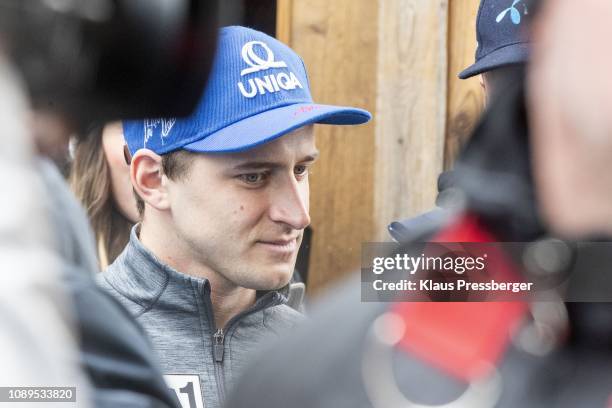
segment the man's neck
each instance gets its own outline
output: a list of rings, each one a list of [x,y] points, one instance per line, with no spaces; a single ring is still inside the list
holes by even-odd
[[[223,328],[231,318],[253,305],[256,297],[256,291],[235,285],[210,267],[199,261],[189,248],[163,229],[158,232],[154,223],[147,223],[143,222],[140,226],[139,239],[142,245],[150,251],[163,263],[184,274],[208,280],[211,288],[211,300],[216,328]]]

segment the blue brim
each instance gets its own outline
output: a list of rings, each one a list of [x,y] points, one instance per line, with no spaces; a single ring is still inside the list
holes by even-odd
[[[356,108],[327,105],[300,103],[286,106],[267,111],[247,118],[226,127],[202,139],[184,146],[183,149],[196,152],[237,152],[247,150],[282,136],[299,128],[310,124],[347,125],[356,125],[368,122],[371,118],[371,114],[364,110]]]
[[[526,43],[515,43],[498,49],[490,53],[483,57],[474,64],[467,68],[457,76],[461,79],[466,79],[479,74],[509,65],[513,65],[523,63],[527,61],[529,56],[529,45]]]

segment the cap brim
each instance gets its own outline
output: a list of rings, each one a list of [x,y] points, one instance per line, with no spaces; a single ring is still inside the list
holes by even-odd
[[[466,79],[484,72],[510,65],[518,64],[526,62],[529,56],[529,45],[526,43],[516,43],[498,49],[490,53],[457,75],[461,79]]]
[[[250,149],[284,135],[303,126],[316,123],[334,125],[356,125],[368,122],[371,118],[371,114],[364,110],[356,108],[326,105],[300,103],[286,106],[267,111],[247,118],[226,127],[202,139],[183,146],[183,149],[196,152],[237,152]]]

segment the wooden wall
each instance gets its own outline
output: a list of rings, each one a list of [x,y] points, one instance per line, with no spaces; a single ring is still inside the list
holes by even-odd
[[[313,293],[359,267],[361,244],[365,242],[391,240],[385,227],[393,220],[410,217],[432,208],[436,194],[436,180],[440,172],[451,165],[461,142],[465,140],[481,109],[482,97],[477,79],[461,83],[455,75],[473,60],[476,43],[474,29],[478,0],[277,0],[277,37],[287,43],[303,57],[309,73],[314,98],[316,102],[363,107],[373,113],[375,120],[366,125],[353,127],[316,126],[317,143],[322,155],[311,176],[311,208],[313,235],[310,257],[309,291]]]
[[[448,111],[446,129],[444,164],[445,169],[450,169],[461,147],[467,139],[483,109],[484,97],[479,77],[475,77],[465,80],[458,80],[457,74],[473,63],[477,44],[476,42],[475,25],[479,0],[451,0],[449,4],[448,71],[448,88],[447,103]]]

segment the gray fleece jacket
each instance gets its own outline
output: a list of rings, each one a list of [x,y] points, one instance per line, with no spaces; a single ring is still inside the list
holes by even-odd
[[[302,319],[302,315],[286,305],[286,294],[282,291],[272,291],[259,294],[256,303],[249,309],[232,318],[223,329],[215,327],[210,296],[211,287],[208,281],[181,273],[162,263],[140,243],[134,228],[131,233],[130,242],[120,256],[97,278],[100,285],[118,299],[140,322],[151,339],[169,387],[175,391],[184,408],[218,408],[222,406],[225,396],[245,367],[257,354],[259,348],[288,330]]]

